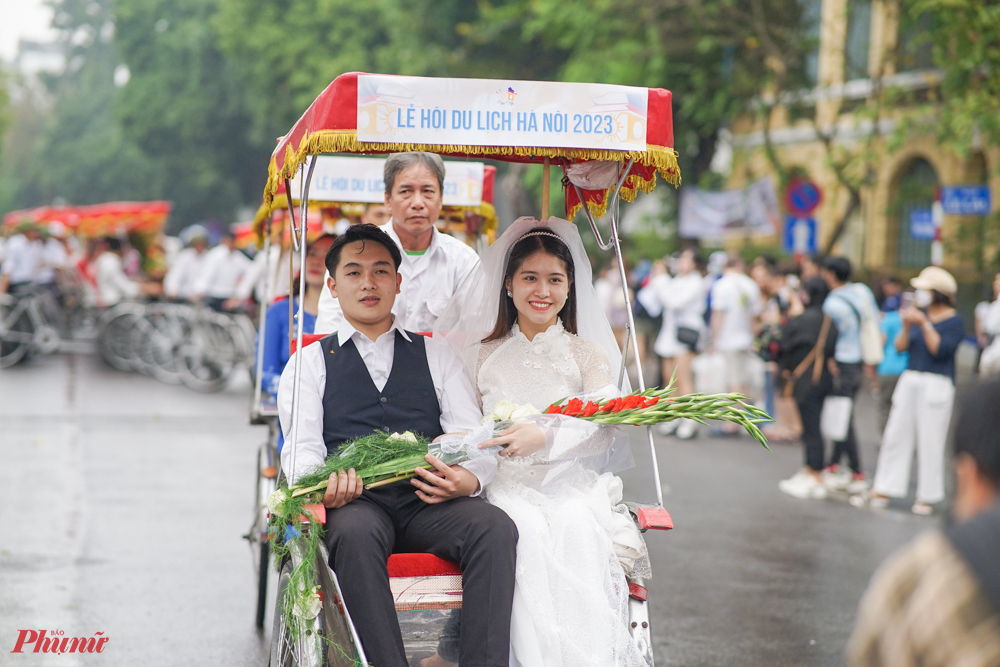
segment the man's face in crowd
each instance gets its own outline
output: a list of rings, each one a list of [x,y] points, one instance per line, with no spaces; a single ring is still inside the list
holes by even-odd
[[[386,205],[380,204],[369,204],[361,218],[361,223],[372,224],[378,226],[385,224],[390,218],[390,212]]]
[[[442,204],[442,196],[441,187],[435,174],[423,164],[417,162],[400,172],[396,177],[390,193],[386,194],[385,201],[395,225],[401,227],[411,235],[418,236],[428,231],[439,218]]]
[[[338,299],[344,315],[354,326],[378,324],[390,316],[395,297],[399,292],[401,277],[397,272],[391,255],[386,247],[374,241],[357,241],[344,246],[334,275],[329,278],[327,283],[332,295]]]

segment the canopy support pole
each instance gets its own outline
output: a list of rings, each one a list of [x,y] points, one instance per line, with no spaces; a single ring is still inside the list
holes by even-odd
[[[256,364],[254,395],[251,417],[252,422],[260,419],[262,394],[262,375],[263,355],[265,340],[266,323],[268,306],[267,299],[271,292],[270,277],[270,253],[272,226],[272,218],[269,214],[265,228],[265,237],[262,251],[264,255],[264,298],[261,299]]]
[[[541,219],[543,222],[549,219],[550,201],[550,158],[545,156],[543,166],[542,191]]]
[[[611,214],[611,229],[610,238],[606,243],[602,238],[595,219],[585,202],[582,190],[574,184],[574,188],[582,205],[582,209],[586,216],[602,250],[613,250],[616,258],[625,301],[626,319],[626,339],[623,345],[622,364],[619,375],[619,388],[623,379],[630,343],[633,350],[637,381],[640,391],[645,391],[646,387],[638,347],[631,299],[621,249],[619,234],[620,210],[620,196],[621,190],[629,174],[634,161],[631,159],[626,162],[611,196],[608,208]],[[647,426],[646,431],[650,452],[657,502],[658,507],[663,507],[663,495],[654,440],[651,426]]]
[[[302,348],[305,319],[302,315],[306,288],[306,281],[302,278],[299,282],[299,317],[297,318],[296,347],[291,417],[291,425],[289,441],[286,445],[291,447],[290,458],[290,466],[286,473],[290,487],[294,482],[296,446],[298,441],[298,435],[301,382]],[[300,254],[300,269],[304,270],[306,265],[307,237],[308,197],[310,186],[317,160],[314,155],[309,162],[309,169],[303,180],[302,192],[300,196],[300,209],[299,238],[296,237],[296,227],[293,215],[290,221],[292,236],[292,242]],[[286,186],[286,193],[290,193],[291,189]]]

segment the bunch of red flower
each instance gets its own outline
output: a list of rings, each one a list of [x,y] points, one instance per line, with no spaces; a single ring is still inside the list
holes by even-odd
[[[582,400],[575,398],[569,400],[564,407],[554,403],[548,407],[544,414],[561,414],[574,417],[587,418],[599,413],[617,413],[627,410],[648,408],[655,405],[660,401],[659,397],[650,398],[635,394],[631,394],[623,397],[617,398],[601,403],[590,401],[584,404]]]

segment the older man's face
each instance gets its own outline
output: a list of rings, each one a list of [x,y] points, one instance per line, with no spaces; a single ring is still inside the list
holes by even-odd
[[[442,192],[437,178],[429,168],[418,162],[405,169],[396,176],[391,193],[386,195],[385,200],[395,225],[401,227],[412,235],[420,235],[428,231],[439,218],[442,202]]]

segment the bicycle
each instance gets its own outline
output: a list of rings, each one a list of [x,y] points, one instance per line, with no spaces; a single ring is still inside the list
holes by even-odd
[[[59,331],[51,325],[43,314],[41,302],[43,288],[35,286],[20,289],[18,294],[8,294],[0,295],[0,368],[10,367],[35,353],[46,355],[58,351],[61,341]]]

